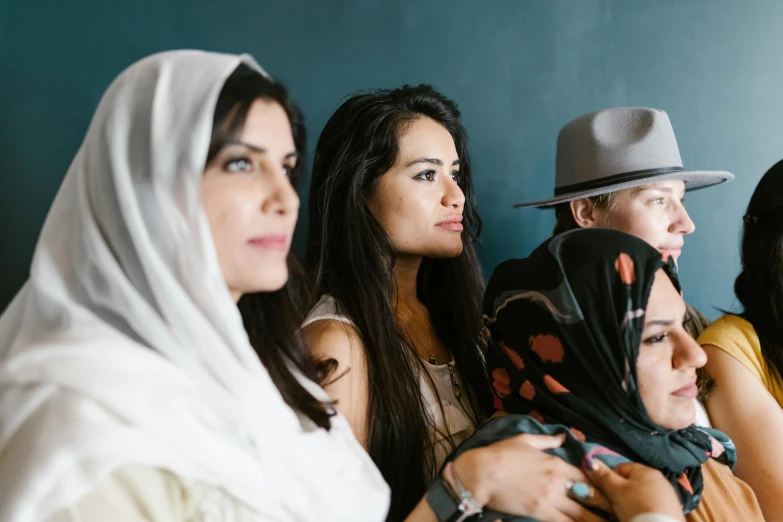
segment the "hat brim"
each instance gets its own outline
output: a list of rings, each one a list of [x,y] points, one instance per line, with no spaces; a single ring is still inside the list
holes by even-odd
[[[734,174],[726,171],[678,171],[667,173],[657,174],[637,180],[622,182],[613,185],[561,195],[545,200],[515,203],[514,208],[534,207],[547,208],[569,201],[596,196],[625,189],[646,185],[659,181],[668,180],[681,180],[685,182],[686,192],[716,185],[730,181],[734,179]]]

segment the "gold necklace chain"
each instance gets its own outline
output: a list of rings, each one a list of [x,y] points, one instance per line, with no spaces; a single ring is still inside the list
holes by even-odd
[[[432,351],[432,347],[430,333],[429,323],[428,319],[425,323],[427,334],[428,345],[428,349],[430,354],[429,360],[430,364],[437,365],[438,363],[434,356],[434,352]]]
[[[457,399],[457,400],[461,402],[462,396],[462,391],[461,387],[457,381],[455,373],[455,364],[453,361],[448,363],[448,366],[452,392]],[[428,346],[428,350],[430,354],[429,362],[433,365],[438,365],[438,363],[434,356],[431,342],[429,321],[428,319],[425,323],[427,334]]]
[[[453,361],[447,364],[448,366],[452,392],[457,399],[457,400],[461,402],[462,396],[462,389],[457,381],[455,373],[455,365]],[[438,362],[434,356],[434,351],[433,353],[430,331],[430,321],[425,317],[425,324],[427,335],[427,349],[429,353],[429,363],[437,366]],[[408,337],[412,339],[409,333]]]

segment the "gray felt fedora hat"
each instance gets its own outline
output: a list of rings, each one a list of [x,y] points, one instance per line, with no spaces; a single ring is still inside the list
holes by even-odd
[[[673,129],[667,113],[659,109],[625,107],[607,109],[578,117],[564,126],[558,135],[556,163],[556,183],[554,197],[546,200],[516,203],[513,207],[549,207],[565,202],[665,180],[683,180],[688,191],[719,184],[734,179],[734,174],[724,171],[690,171],[684,169]]]

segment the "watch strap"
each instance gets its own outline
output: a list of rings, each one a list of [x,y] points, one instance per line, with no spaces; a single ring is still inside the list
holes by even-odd
[[[453,492],[451,488],[442,478],[438,477],[430,485],[427,494],[427,501],[435,514],[438,522],[463,522],[480,513],[473,511]]]

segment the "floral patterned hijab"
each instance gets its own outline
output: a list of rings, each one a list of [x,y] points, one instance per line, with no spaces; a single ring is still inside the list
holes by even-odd
[[[710,456],[732,467],[736,456],[730,439],[716,430],[691,426],[682,430],[665,429],[649,419],[638,388],[636,365],[649,295],[657,270],[664,269],[676,288],[680,288],[674,264],[641,239],[617,231],[601,229],[580,229],[552,238],[536,249],[528,259],[506,261],[497,267],[489,283],[484,300],[485,323],[492,341],[487,364],[497,409],[527,417],[508,416],[474,436],[480,439],[498,429],[525,432],[554,433],[546,426],[557,425],[569,432],[565,448],[554,452],[579,467],[585,455],[597,456],[612,466],[627,459],[660,469],[679,493],[685,513],[697,508],[703,486],[701,466]]]

